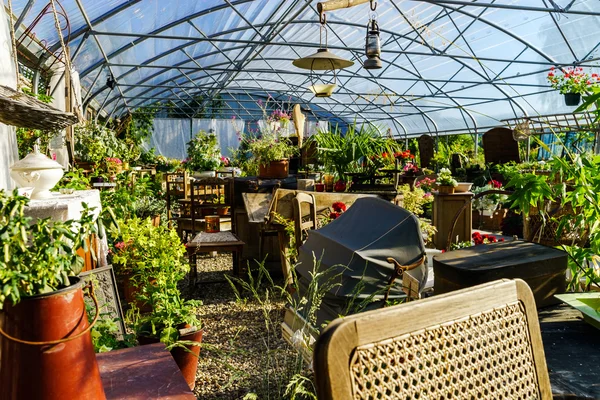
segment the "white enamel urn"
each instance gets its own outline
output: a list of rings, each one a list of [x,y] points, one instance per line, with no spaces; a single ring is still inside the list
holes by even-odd
[[[39,148],[35,144],[34,151],[14,164],[10,168],[10,175],[20,188],[29,187],[34,187],[33,191],[31,195],[31,199],[46,199],[54,197],[50,191],[60,180],[64,173],[62,165],[39,152]]]

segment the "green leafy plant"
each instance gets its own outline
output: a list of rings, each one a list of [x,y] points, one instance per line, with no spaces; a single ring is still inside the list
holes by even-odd
[[[250,139],[248,143],[248,149],[258,164],[262,165],[266,165],[273,161],[277,161],[287,159],[298,152],[297,147],[293,146],[290,140],[284,137],[279,137],[272,133],[264,133],[256,138]]]
[[[213,171],[219,168],[221,164],[221,155],[216,136],[215,134],[209,134],[201,130],[196,135],[187,145],[187,152],[188,158],[184,162],[185,168],[189,171]]]
[[[135,325],[135,331],[138,336],[142,336],[156,338],[166,345],[169,350],[175,347],[184,347],[191,344],[200,344],[186,341],[181,341],[181,335],[180,330],[188,327],[201,328],[201,322],[196,313],[196,309],[203,304],[198,300],[183,300],[174,282],[162,282],[160,283],[146,285],[145,293],[142,297],[151,306],[152,311],[139,317]]]
[[[126,151],[127,147],[125,143],[118,139],[114,131],[92,121],[88,121],[82,125],[75,126],[75,156],[82,161],[91,163],[106,167],[103,163],[108,158],[121,158]]]
[[[157,198],[154,196],[143,196],[136,199],[133,204],[133,212],[137,217],[141,219],[145,219],[149,217],[154,217],[158,215],[162,215],[166,210],[166,201],[163,199]]]
[[[380,160],[390,157],[401,150],[399,145],[391,138],[382,136],[378,128],[370,124],[364,124],[359,127],[355,123],[349,127],[344,135],[338,128],[327,131],[320,131],[309,139],[317,144],[318,158],[328,172],[335,172],[340,180],[346,172],[360,172],[371,173],[379,167],[383,166]]]
[[[458,186],[457,180],[453,178],[450,170],[446,168],[442,168],[440,171],[436,180],[437,184],[441,186],[451,186],[455,187]]]
[[[55,188],[56,191],[61,188],[65,188],[77,190],[87,190],[90,186],[90,181],[82,169],[78,169],[76,168],[66,173],[63,177],[59,182]]]
[[[189,270],[189,265],[184,257],[186,251],[185,247],[181,242],[176,230],[160,226],[155,228],[150,219],[133,218],[125,221],[119,221],[118,228],[113,228],[112,234],[116,239],[113,261],[117,266],[116,270],[117,274],[128,276],[135,286],[142,287],[153,279],[159,285],[169,282],[179,282]]]
[[[51,292],[70,285],[69,277],[77,275],[82,269],[84,262],[73,250],[81,247],[88,251],[87,238],[98,231],[92,211],[84,203],[81,218],[77,221],[70,220],[65,222],[53,221],[48,218],[35,221],[25,216],[24,209],[29,202],[28,198],[18,195],[16,190],[10,195],[1,189],[0,194],[0,246],[2,253],[0,260],[0,309],[7,298],[15,305],[22,297]]]
[[[133,347],[137,344],[134,335],[130,333],[125,333],[122,338],[123,339],[118,338],[119,331],[118,322],[121,321],[117,318],[111,318],[111,315],[107,313],[101,313],[95,325],[92,327],[91,332],[92,343],[94,347],[94,352],[99,353],[108,352],[112,350]],[[86,310],[89,324],[93,321],[95,313],[95,308],[93,305],[86,303]]]

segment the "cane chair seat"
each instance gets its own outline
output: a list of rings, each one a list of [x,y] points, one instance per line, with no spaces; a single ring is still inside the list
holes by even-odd
[[[333,321],[323,332],[315,345],[314,362],[318,399],[552,399],[551,391],[534,300],[531,290],[523,280],[493,282],[431,298],[355,315]]]

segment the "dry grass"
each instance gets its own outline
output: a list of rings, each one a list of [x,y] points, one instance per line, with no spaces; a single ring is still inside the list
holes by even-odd
[[[202,320],[204,332],[203,345],[198,369],[195,393],[199,399],[241,399],[249,393],[255,393],[259,399],[281,399],[295,362],[298,362],[297,354],[281,337],[280,323],[283,319],[285,300],[276,296],[270,297],[267,308],[274,325],[269,332],[265,321],[264,306],[254,299],[246,298],[237,301],[233,290],[228,283],[224,281],[224,274],[231,274],[232,262],[230,254],[220,254],[214,258],[209,257],[199,258],[198,269],[198,281],[222,281],[218,283],[198,283],[185,289],[186,296],[202,300],[204,304],[199,310],[199,316]]]

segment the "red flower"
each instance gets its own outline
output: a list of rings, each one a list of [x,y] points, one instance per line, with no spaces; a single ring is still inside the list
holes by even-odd
[[[345,203],[341,202],[335,202],[332,204],[332,208],[333,208],[335,212],[340,213],[345,212],[347,209],[347,207]]]
[[[502,183],[496,180],[491,180],[488,184],[495,188],[500,188],[502,187]]]
[[[331,212],[330,214],[330,218],[333,219],[337,219],[341,214],[342,213],[336,212]]]

